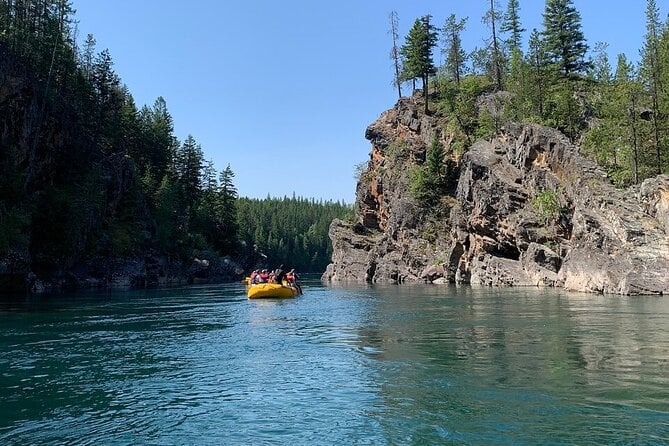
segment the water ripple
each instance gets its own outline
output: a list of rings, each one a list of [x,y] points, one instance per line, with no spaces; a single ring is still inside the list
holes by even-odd
[[[248,301],[240,285],[209,286],[115,295],[77,296],[72,300],[36,302],[0,313],[0,443],[5,444],[392,444],[669,444],[669,377],[665,372],[669,357],[669,302],[665,299],[607,298],[515,289],[506,291],[424,287],[326,288],[317,283],[307,283],[305,296],[283,301]]]

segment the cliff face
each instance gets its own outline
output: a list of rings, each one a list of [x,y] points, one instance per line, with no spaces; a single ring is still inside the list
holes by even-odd
[[[646,181],[638,189],[616,190],[597,165],[581,156],[577,147],[556,130],[535,125],[508,125],[502,134],[491,141],[476,141],[460,158],[447,149],[448,156],[457,164],[457,187],[429,210],[416,204],[409,191],[411,167],[424,162],[427,145],[437,136],[448,149],[451,142],[442,136],[443,119],[424,116],[410,99],[403,99],[368,128],[366,134],[372,145],[368,169],[361,177],[357,187],[358,222],[335,221],[329,228],[334,250],[333,261],[322,278],[329,281],[413,282],[425,281],[496,286],[555,286],[577,291],[624,294],[660,294],[669,292],[669,176],[660,176]]]

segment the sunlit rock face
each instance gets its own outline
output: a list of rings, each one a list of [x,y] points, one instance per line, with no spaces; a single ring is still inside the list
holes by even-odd
[[[372,146],[367,168],[357,184],[357,220],[353,222],[334,221],[330,229],[334,250],[333,261],[323,276],[324,280],[337,281],[452,283],[495,286],[538,286],[561,287],[576,291],[619,294],[661,294],[669,292],[669,175],[648,179],[638,189],[620,190],[613,187],[602,169],[579,154],[579,148],[556,130],[536,125],[508,124],[495,139],[475,141],[460,155],[444,130],[448,117],[425,116],[415,98],[404,98],[367,128],[366,135]],[[417,203],[410,192],[412,169],[425,163],[427,148],[434,138],[439,138],[446,149],[446,158],[456,166],[454,184],[449,193],[427,207]]]

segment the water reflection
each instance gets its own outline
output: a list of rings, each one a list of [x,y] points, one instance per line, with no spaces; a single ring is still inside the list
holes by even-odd
[[[664,368],[669,360],[669,301],[662,298],[616,298],[531,289],[502,290],[428,286],[364,286],[326,287],[316,281],[305,283],[305,294],[297,299],[248,301],[241,285],[208,286],[109,296],[79,296],[69,301],[45,301],[16,306],[0,314],[0,442],[4,444],[63,443],[172,444],[176,443],[257,444],[464,444],[592,444],[669,442],[669,383]]]
[[[631,413],[643,420],[624,434],[637,439],[640,431],[652,439],[659,432],[665,436],[669,431],[669,386],[661,364],[669,360],[667,334],[669,307],[666,300],[659,298],[615,298],[523,289],[502,290],[447,287],[417,288],[377,289],[379,303],[371,319],[377,323],[360,328],[361,351],[372,348],[380,375],[383,410],[376,414],[386,430],[388,438],[403,438],[407,441],[439,442],[446,439],[476,443],[503,437],[533,443],[542,434],[546,416],[554,417],[553,423],[567,423],[574,428],[562,433],[563,438],[578,440],[582,435],[591,436],[596,441],[620,439],[620,423],[625,423]],[[589,430],[594,417],[617,434]],[[405,437],[408,428],[418,418],[433,427],[417,429]],[[649,411],[660,411],[648,421],[643,415]],[[481,424],[492,437],[480,434]]]

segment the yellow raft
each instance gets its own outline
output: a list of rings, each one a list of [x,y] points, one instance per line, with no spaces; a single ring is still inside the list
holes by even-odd
[[[290,298],[298,295],[298,290],[292,287],[280,284],[268,283],[262,283],[258,284],[252,284],[247,287],[247,295],[249,299],[264,298]]]

